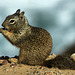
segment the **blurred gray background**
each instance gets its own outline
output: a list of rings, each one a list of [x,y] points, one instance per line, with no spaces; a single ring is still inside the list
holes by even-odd
[[[0,0],[0,28],[2,27],[1,25],[6,17],[7,16],[13,14],[17,9],[21,9],[21,11],[25,11],[25,15],[27,18],[30,25],[44,28],[45,29],[49,32],[50,32],[51,35],[53,40],[53,44],[52,53],[58,54],[62,54],[67,46],[68,46],[75,42],[75,0]],[[9,56],[11,57],[19,54],[19,48],[17,48],[11,44],[11,43],[6,40],[2,34],[0,34],[0,56]]]

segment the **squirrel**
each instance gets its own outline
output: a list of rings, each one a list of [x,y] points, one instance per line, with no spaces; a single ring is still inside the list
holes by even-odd
[[[24,15],[24,11],[20,12],[20,9],[18,9],[14,14],[7,16],[5,20],[2,24],[3,28],[0,28],[0,33],[2,33],[6,39],[12,43],[14,45],[19,48],[20,48],[19,57],[19,63],[31,65],[39,65],[43,63],[50,54],[50,53],[52,49],[52,39],[50,33],[45,30],[45,29],[38,27],[34,27],[30,25],[29,25],[28,21]]]

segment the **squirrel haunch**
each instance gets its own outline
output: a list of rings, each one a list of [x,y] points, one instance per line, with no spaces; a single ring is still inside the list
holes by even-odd
[[[20,14],[20,10],[19,8],[16,12],[16,13],[13,14],[6,17],[6,18],[2,25],[4,28],[0,28],[0,33],[2,33],[5,37],[6,38],[14,45],[20,48],[19,59],[19,63],[21,63],[31,65],[39,65],[43,63],[49,55],[51,51],[52,47],[52,39],[50,35],[47,31],[43,29],[38,27],[34,27],[30,25],[29,24],[25,16],[24,17],[24,12],[21,12]]]

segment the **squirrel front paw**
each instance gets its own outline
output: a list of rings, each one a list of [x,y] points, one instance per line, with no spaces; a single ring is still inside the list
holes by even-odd
[[[3,28],[0,28],[0,34],[2,32]]]

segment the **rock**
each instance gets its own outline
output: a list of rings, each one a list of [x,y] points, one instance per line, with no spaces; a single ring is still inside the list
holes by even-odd
[[[75,61],[75,53],[74,53],[69,57]]]
[[[15,63],[18,63],[18,59],[14,58],[10,58],[8,59],[9,61],[9,62],[13,63],[11,62]]]
[[[55,58],[56,56],[53,52],[51,56],[50,54],[46,60],[50,60]]]
[[[8,61],[6,60],[5,59],[2,63],[2,65],[4,65],[8,64]]]
[[[1,63],[5,60],[0,59],[0,64],[3,64]]]

